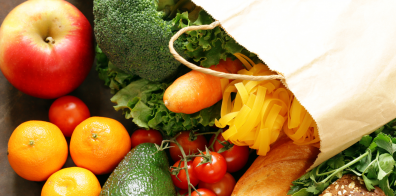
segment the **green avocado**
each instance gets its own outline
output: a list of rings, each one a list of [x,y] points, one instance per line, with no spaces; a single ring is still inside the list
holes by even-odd
[[[157,149],[153,143],[143,143],[132,149],[124,158],[109,177],[105,183],[99,196],[171,196],[175,196],[176,194],[175,188],[171,179],[168,160],[166,153],[162,151],[157,152]]]

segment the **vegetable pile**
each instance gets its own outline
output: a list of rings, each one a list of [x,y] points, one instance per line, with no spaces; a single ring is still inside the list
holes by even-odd
[[[110,87],[115,96],[110,100],[117,104],[114,109],[123,111],[127,119],[132,119],[135,124],[142,128],[159,130],[170,137],[181,131],[196,129],[204,130],[214,125],[214,119],[220,117],[221,102],[214,102],[210,105],[188,114],[171,112],[164,104],[163,99],[165,90],[169,87],[176,78],[190,71],[190,70],[176,61],[169,51],[168,44],[171,36],[183,27],[194,25],[209,24],[215,21],[206,12],[189,1],[181,0],[176,2],[170,1],[158,1],[155,5],[154,1],[141,0],[128,0],[123,2],[104,0],[94,0],[95,34],[98,44],[96,49],[97,69],[100,79],[104,80],[106,85]],[[220,28],[209,30],[200,30],[188,32],[182,35],[174,45],[182,56],[205,67],[216,65],[228,59],[235,60],[233,53],[238,52],[242,53],[253,59],[258,58],[238,44]]]
[[[199,129],[205,129],[205,127],[214,125],[214,119],[220,116],[220,111],[221,103],[219,102],[212,106],[195,113],[191,114],[175,113],[168,110],[163,101],[163,95],[166,89],[172,82],[152,82],[148,80],[140,78],[136,76],[131,76],[119,69],[113,66],[103,54],[99,48],[97,48],[97,70],[101,79],[105,81],[105,85],[109,86],[115,94],[110,100],[118,105],[113,107],[117,110],[122,110],[125,115],[125,118],[130,119],[137,125],[142,128],[159,130],[170,136],[173,136],[177,133],[184,130]]]
[[[293,182],[289,195],[298,196],[307,196],[318,195],[328,186],[333,182],[345,174],[351,173],[358,176],[363,179],[365,185],[368,190],[373,190],[375,186],[379,186],[387,196],[391,196],[395,195],[396,185],[395,157],[396,147],[396,119],[390,122],[369,135],[363,136],[361,140],[357,143],[335,156],[320,165]]]
[[[147,0],[127,0],[123,1],[101,0],[95,0],[93,13],[95,17],[94,24],[95,22],[94,30],[96,39],[99,46],[114,65],[129,75],[135,75],[148,80],[157,82],[172,78],[180,71],[178,69],[181,64],[169,53],[168,45],[170,38],[180,29],[187,26],[196,25],[209,24],[214,21],[207,13],[188,0],[161,0],[157,1]],[[189,32],[184,35],[174,43],[175,49],[184,57],[192,59],[196,62],[205,67],[209,67],[213,65],[217,65],[221,59],[225,60],[228,57],[235,58],[231,55],[236,52],[242,52],[249,54],[243,47],[238,44],[221,29],[218,27],[212,30],[201,31],[201,30]]]

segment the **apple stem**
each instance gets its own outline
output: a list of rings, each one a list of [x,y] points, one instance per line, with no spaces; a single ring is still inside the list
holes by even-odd
[[[45,40],[46,42],[51,44],[55,44],[55,40],[51,37],[47,37]]]

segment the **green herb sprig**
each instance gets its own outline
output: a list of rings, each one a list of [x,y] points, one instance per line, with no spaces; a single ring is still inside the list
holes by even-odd
[[[379,186],[387,196],[394,196],[396,188],[396,173],[395,169],[396,163],[395,159],[396,157],[396,119],[395,119],[373,132],[372,134],[363,136],[360,141],[305,174],[298,179],[294,181],[287,195],[298,196],[311,196],[318,195],[324,191],[330,184],[340,178],[345,174],[351,173],[362,178],[364,181],[366,188],[370,191],[374,189],[374,186]]]

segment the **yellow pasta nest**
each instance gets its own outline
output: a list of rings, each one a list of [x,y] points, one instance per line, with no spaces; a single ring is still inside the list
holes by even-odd
[[[221,118],[215,121],[215,125],[220,128],[229,126],[228,130],[223,133],[223,137],[236,145],[245,146],[258,150],[258,155],[266,155],[270,148],[270,144],[274,143],[277,139],[282,129],[297,144],[302,145],[313,144],[318,146],[319,138],[316,124],[310,115],[294,97],[292,93],[278,80],[255,81],[241,80],[234,80],[230,83],[228,79],[222,79],[223,98],[221,110]],[[240,70],[237,74],[254,75],[252,76],[274,75],[275,73],[262,63],[256,64],[247,57],[241,54],[234,54],[244,64],[247,69]]]

